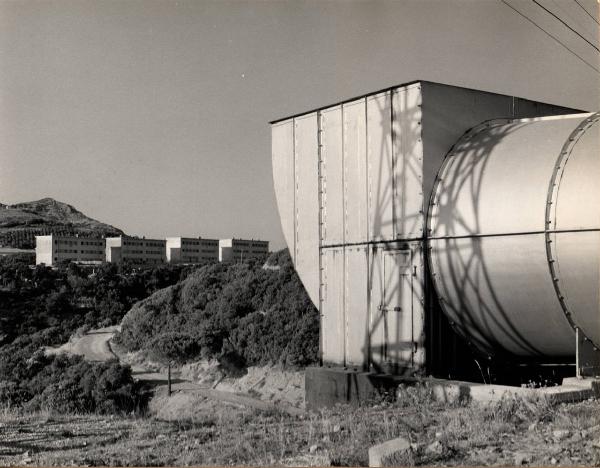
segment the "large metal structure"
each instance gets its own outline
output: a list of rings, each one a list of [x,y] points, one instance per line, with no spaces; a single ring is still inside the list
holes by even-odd
[[[321,313],[321,349],[323,363],[394,373],[417,372],[427,365],[426,351],[429,289],[433,283],[442,308],[456,330],[481,353],[544,360],[575,355],[576,340],[594,356],[593,346],[599,343],[598,275],[600,228],[596,178],[599,174],[598,116],[568,109],[509,96],[421,81],[399,86],[272,123],[274,184],[284,235],[303,285]]]
[[[574,356],[577,342],[597,349],[600,342],[599,262],[600,258],[600,177],[599,114],[577,114],[568,116],[513,120],[492,120],[475,127],[458,141],[448,155],[440,172],[429,210],[429,236],[431,271],[442,306],[456,329],[479,349],[490,355],[501,352],[519,356],[538,357]]]

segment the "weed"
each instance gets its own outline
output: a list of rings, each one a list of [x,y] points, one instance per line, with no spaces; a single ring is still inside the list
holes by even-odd
[[[182,406],[168,421],[151,416],[111,417],[96,415],[57,415],[52,413],[20,414],[3,408],[3,435],[20,440],[24,435],[18,428],[44,432],[45,436],[34,438],[36,462],[44,465],[85,464],[154,466],[159,465],[306,465],[311,463],[360,466],[368,465],[368,448],[392,438],[404,437],[414,445],[411,451],[397,454],[387,460],[386,464],[408,466],[428,464],[470,464],[511,463],[514,459],[513,454],[504,455],[505,451],[526,450],[532,454],[531,464],[548,464],[547,454],[556,449],[548,436],[556,428],[580,428],[587,442],[569,448],[579,459],[576,464],[591,464],[595,461],[593,451],[584,451],[598,431],[592,428],[600,423],[599,403],[591,401],[577,404],[552,406],[545,400],[532,401],[510,397],[489,405],[445,406],[427,399],[427,389],[413,388],[407,392],[407,398],[400,404],[380,404],[375,407],[358,407],[344,406],[307,413],[303,418],[275,412],[264,412],[214,403],[210,405],[199,398],[180,399]],[[56,450],[50,440],[65,441],[61,434],[73,434],[67,438],[70,449]],[[19,459],[2,456],[0,452],[0,464],[16,464]],[[528,431],[528,424],[537,420],[542,421],[540,430]],[[83,441],[87,442],[85,453],[75,448],[83,446]],[[408,398],[413,398],[413,407],[408,404]]]

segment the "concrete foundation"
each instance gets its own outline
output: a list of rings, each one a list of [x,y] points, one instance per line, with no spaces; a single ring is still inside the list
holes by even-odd
[[[508,396],[517,396],[525,398],[545,398],[552,402],[571,402],[584,400],[590,398],[600,398],[600,379],[565,378],[561,385],[541,388],[528,388],[429,378],[423,378],[366,372],[338,367],[311,367],[306,369],[305,378],[305,398],[307,410],[333,406],[337,404],[350,404],[354,405],[367,404],[386,394],[393,399],[397,399],[397,389],[400,384],[409,385],[424,384],[430,388],[433,396],[437,401],[452,403],[459,401],[494,402]]]
[[[367,403],[387,392],[395,393],[398,386],[403,381],[402,377],[385,374],[381,374],[370,372],[364,372],[338,367],[308,367],[305,372],[305,400],[307,409],[315,409],[334,406],[336,404],[362,404]]]

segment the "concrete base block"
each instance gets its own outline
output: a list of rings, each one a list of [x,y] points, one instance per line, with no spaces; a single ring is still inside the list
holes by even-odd
[[[506,397],[520,397],[534,400],[540,398],[544,398],[552,403],[581,401],[593,397],[600,397],[600,381],[595,379],[580,379],[574,378],[564,379],[562,385],[552,387],[536,388],[530,388],[447,380],[426,378],[417,380],[429,386],[436,401],[452,403],[459,401],[471,401],[483,403],[490,403],[497,402]]]
[[[395,400],[399,384],[410,385],[422,384],[427,386],[435,400],[446,403],[464,402],[473,401],[483,403],[497,402],[506,397],[519,397],[531,399],[544,398],[553,403],[581,401],[593,397],[600,398],[600,379],[565,378],[560,386],[540,388],[529,388],[486,384],[430,378],[391,375],[357,371],[344,368],[314,367],[306,369],[305,380],[305,398],[307,410],[333,406],[337,404],[362,404],[370,402],[386,393]]]
[[[357,371],[339,367],[310,367],[305,370],[305,400],[307,409],[315,409],[334,406],[336,404],[361,404],[369,402],[387,392],[395,394],[397,387],[404,379],[400,376]]]
[[[404,438],[401,437],[393,439],[369,448],[368,454],[369,458],[369,467],[382,467],[384,460],[394,455],[411,449],[410,442]]]

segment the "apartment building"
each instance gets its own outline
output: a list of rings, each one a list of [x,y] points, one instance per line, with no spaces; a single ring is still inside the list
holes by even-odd
[[[204,263],[215,262],[219,260],[219,240],[214,239],[176,237],[166,237],[166,258],[169,263]]]
[[[104,261],[105,255],[105,239],[96,237],[60,236],[51,234],[49,235],[36,236],[36,264],[44,264],[47,266],[53,266],[62,261],[71,261],[79,263],[88,264],[100,263]]]
[[[214,239],[175,237],[169,237],[165,239],[151,239],[123,236],[102,238],[94,237],[45,235],[36,237],[36,264],[43,264],[53,266],[62,261],[70,261],[86,264],[106,262],[120,263],[124,261],[132,264],[143,265],[161,264],[165,262],[199,264],[219,261],[224,262],[233,262],[242,261],[252,258],[264,259],[268,254],[270,242],[251,239]]]
[[[269,242],[267,241],[238,239],[233,238],[231,239],[221,239],[219,242],[219,261],[224,262],[231,262],[242,261],[251,258],[264,259],[268,255],[269,247]]]
[[[105,259],[107,262],[120,263],[125,261],[132,264],[142,264],[144,265],[165,263],[166,259],[166,241],[163,239],[156,239],[136,238],[124,236],[106,237]]]

